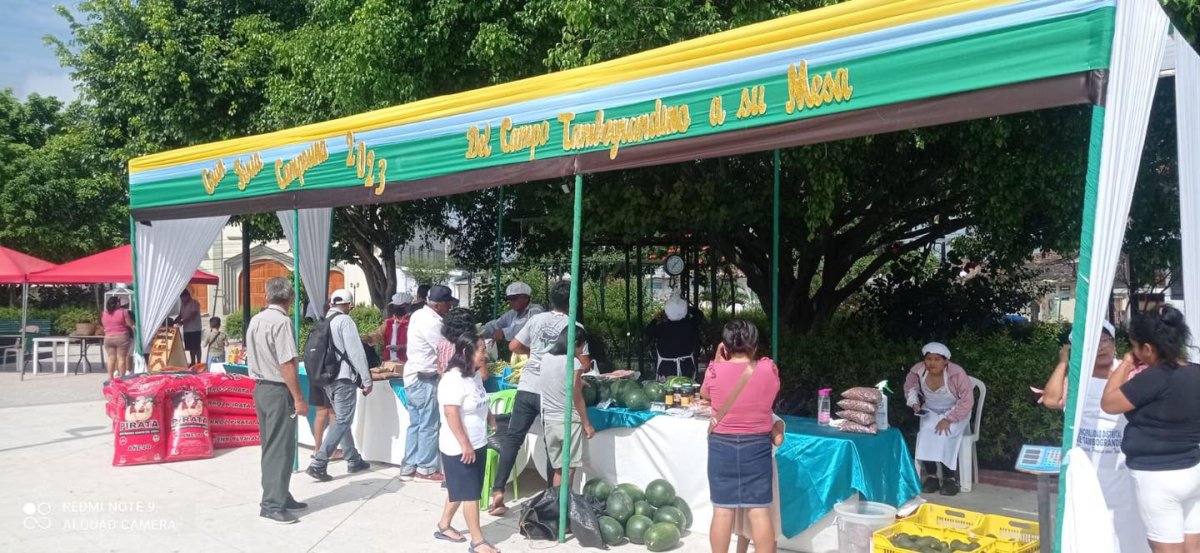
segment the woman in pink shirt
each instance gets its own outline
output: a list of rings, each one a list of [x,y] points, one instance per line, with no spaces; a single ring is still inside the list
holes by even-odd
[[[101,323],[105,333],[104,342],[107,370],[109,379],[126,375],[130,372],[129,363],[129,354],[132,341],[130,331],[133,327],[133,321],[127,309],[123,308],[118,297],[113,296],[108,298],[105,311],[101,315]]]
[[[725,325],[721,344],[717,348],[716,358],[707,370],[701,394],[710,401],[714,419],[708,442],[708,477],[714,513],[710,529],[710,545],[714,552],[728,550],[735,516],[739,510],[744,510],[749,519],[756,551],[771,553],[775,551],[775,530],[770,511],[773,495],[773,478],[771,433],[774,422],[772,408],[780,387],[778,369],[771,359],[757,357],[758,330],[751,322],[734,319]],[[726,412],[718,419],[718,415],[727,401],[732,401]],[[748,371],[749,376],[739,393],[736,389]]]

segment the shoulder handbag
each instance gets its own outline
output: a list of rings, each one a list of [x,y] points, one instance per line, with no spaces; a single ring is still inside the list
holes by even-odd
[[[710,420],[708,428],[708,434],[711,434],[730,409],[748,382],[754,371],[755,364],[752,360],[747,365],[731,393]]]

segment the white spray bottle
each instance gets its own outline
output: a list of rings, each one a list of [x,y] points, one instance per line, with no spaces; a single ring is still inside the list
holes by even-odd
[[[888,422],[888,395],[891,391],[888,387],[888,381],[885,379],[873,386],[880,391],[882,398],[876,409],[876,425],[878,431],[882,431],[887,430],[890,426]]]

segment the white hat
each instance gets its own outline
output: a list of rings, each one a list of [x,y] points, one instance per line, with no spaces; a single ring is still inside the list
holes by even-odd
[[[530,286],[523,282],[517,281],[508,285],[506,289],[506,297],[511,297],[521,295],[532,296],[532,290]]]
[[[1110,322],[1106,320],[1102,320],[1102,326],[1103,330],[1109,334],[1109,336],[1115,338],[1116,334],[1114,326]],[[1068,342],[1071,342],[1071,337],[1072,336],[1068,335]]]
[[[390,301],[390,305],[394,305],[398,306],[403,305],[407,305],[413,301],[412,295],[404,292],[398,292],[392,296]]]
[[[353,303],[353,295],[347,289],[336,289],[331,295],[330,300],[330,304],[333,305],[348,304]]]
[[[677,321],[681,320],[687,315],[688,307],[687,302],[681,299],[680,294],[678,290],[674,290],[664,306],[664,312],[669,321]]]
[[[925,345],[922,349],[922,354],[926,355],[931,353],[939,355],[947,359],[951,359],[951,353],[948,347],[941,343],[937,342],[932,342]]]

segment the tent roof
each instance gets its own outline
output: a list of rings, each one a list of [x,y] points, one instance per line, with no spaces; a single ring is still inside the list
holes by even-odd
[[[24,283],[30,273],[55,267],[53,263],[4,247],[0,245],[0,284],[15,284]]]
[[[763,150],[1101,99],[1095,92],[1109,63],[1115,0],[852,0],[835,5],[771,20],[584,67],[425,100],[312,125],[150,155],[130,161],[131,209],[142,220],[388,202],[456,193],[504,184]],[[1007,92],[984,97],[969,94],[999,88]],[[1022,85],[1042,93],[1013,90]]]
[[[130,245],[124,245],[109,250],[68,262],[58,266],[31,274],[29,281],[36,284],[89,284],[112,283],[132,283],[132,250]],[[220,279],[215,275],[198,270],[194,273],[191,283],[217,285]]]

